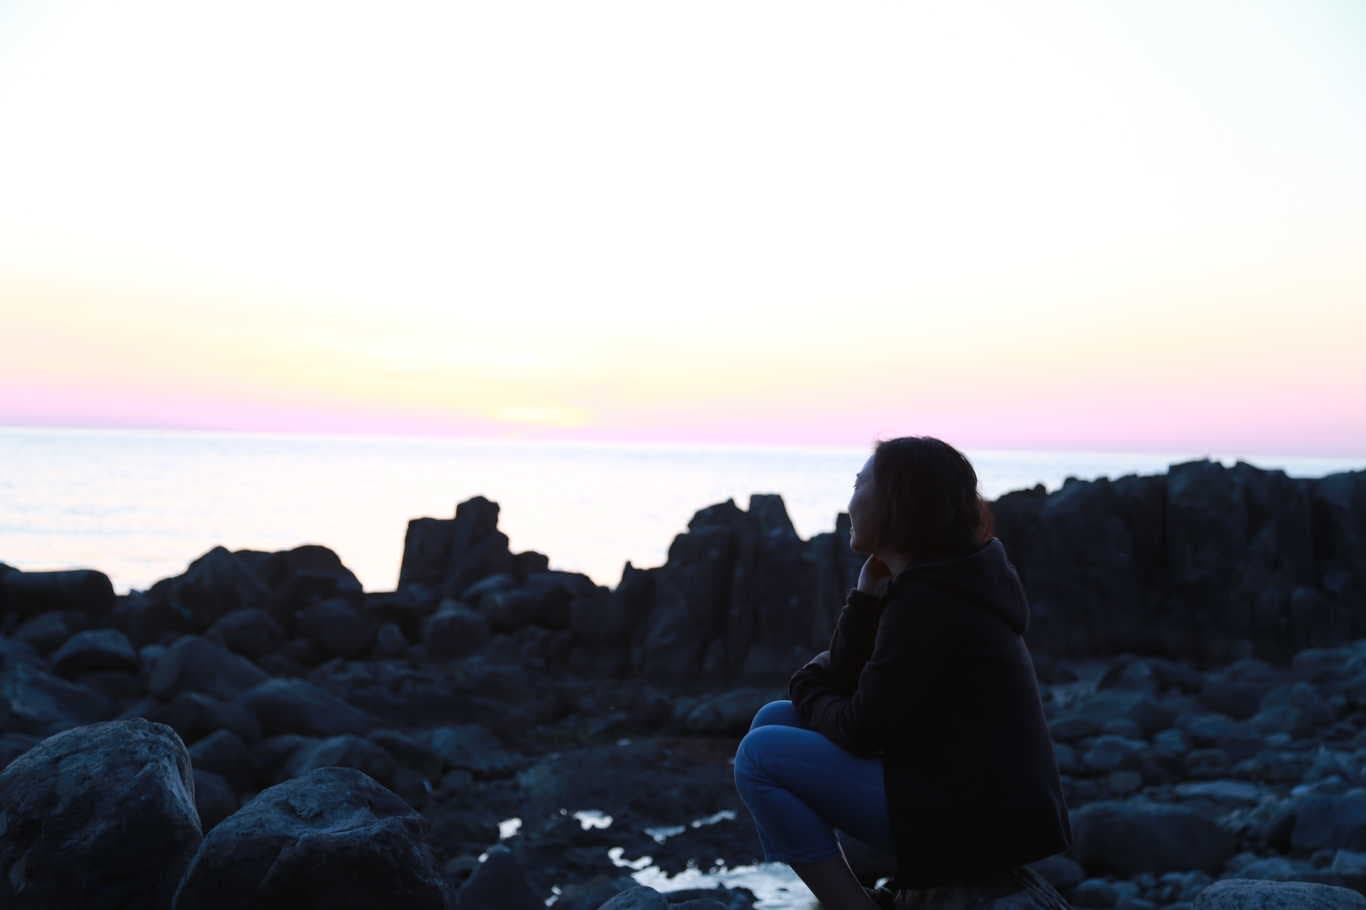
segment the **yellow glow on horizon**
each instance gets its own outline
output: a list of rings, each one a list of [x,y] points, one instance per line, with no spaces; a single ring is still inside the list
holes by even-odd
[[[399,421],[589,432],[659,427],[724,437],[790,428],[861,441],[879,427],[923,419],[978,433],[1086,432],[1109,408],[1156,434],[1205,412],[1241,416],[1251,437],[1366,448],[1366,271],[1360,249],[1366,223],[1366,15],[1351,5],[1051,3],[942,6],[776,2],[408,4],[393,9],[300,0],[218,6],[184,0],[56,1],[0,9],[0,330],[0,420],[110,411],[119,420],[290,421],[316,411],[337,422]]]

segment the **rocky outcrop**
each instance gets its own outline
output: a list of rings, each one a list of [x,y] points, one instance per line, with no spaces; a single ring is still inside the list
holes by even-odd
[[[1245,879],[1225,879],[1206,888],[1195,901],[1193,910],[1361,910],[1366,907],[1366,898],[1358,892],[1335,886],[1305,882],[1275,882]]]
[[[202,838],[190,761],[184,744],[171,728],[139,718],[73,728],[49,737],[10,763],[0,775],[0,905],[16,910],[63,907],[113,908],[144,907],[154,910],[169,908],[175,887]]]
[[[1090,656],[1126,652],[1154,654],[1208,663],[1253,656],[1281,663],[1305,648],[1339,644],[1366,635],[1366,615],[1359,607],[1366,598],[1366,470],[1313,479],[1295,478],[1238,461],[1231,469],[1207,459],[1171,465],[1166,474],[1068,482],[1051,495],[1041,487],[1003,495],[992,504],[999,535],[1022,576],[1034,612],[1028,637],[1033,649],[1057,655]]]

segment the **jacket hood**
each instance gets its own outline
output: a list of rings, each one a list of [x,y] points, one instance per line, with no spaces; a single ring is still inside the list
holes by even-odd
[[[1000,617],[1019,635],[1027,633],[1030,620],[1030,609],[1022,583],[999,538],[993,536],[970,553],[950,559],[913,563],[889,581],[888,594],[909,584],[925,585],[955,597],[968,600]]]

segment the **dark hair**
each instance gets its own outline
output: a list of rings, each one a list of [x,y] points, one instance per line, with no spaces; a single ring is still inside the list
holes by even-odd
[[[995,531],[991,510],[978,491],[977,473],[963,453],[939,439],[927,436],[908,436],[876,441],[871,468],[875,492],[873,521],[878,547],[904,553],[914,562],[965,555],[990,539]]]

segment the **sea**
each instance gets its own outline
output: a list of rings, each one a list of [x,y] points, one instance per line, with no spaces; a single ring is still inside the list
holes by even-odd
[[[355,573],[366,591],[392,591],[397,584],[407,523],[417,517],[453,518],[458,502],[481,495],[499,504],[499,525],[514,552],[533,550],[547,555],[551,569],[581,572],[605,587],[618,585],[626,562],[641,569],[664,564],[669,546],[698,510],[730,499],[745,510],[753,493],[779,493],[801,538],[833,530],[837,514],[847,509],[855,478],[872,447],[780,447],[355,436],[233,432],[0,427],[0,562],[28,571],[94,568],[110,576],[117,594],[147,589],[157,580],[181,574],[192,561],[216,546],[273,551],[309,544],[327,545]],[[1206,457],[1230,466],[1239,460],[1304,478],[1366,467],[1366,459],[1200,453],[1137,453],[964,449],[987,499],[1040,484],[1052,492],[1066,480],[1162,473],[1172,464]]]

